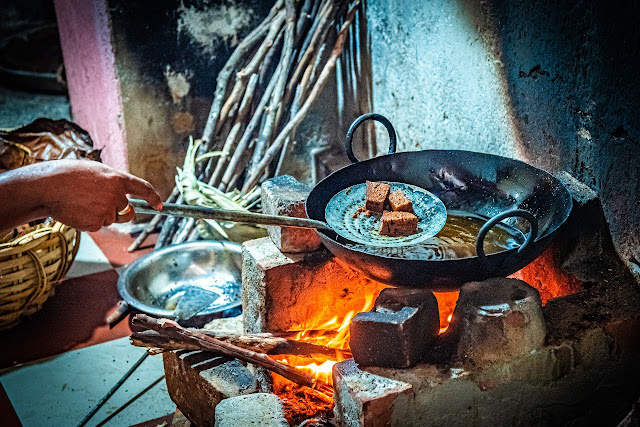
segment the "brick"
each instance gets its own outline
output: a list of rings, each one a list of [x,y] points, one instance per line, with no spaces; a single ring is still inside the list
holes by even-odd
[[[614,415],[613,408],[622,409],[632,401],[622,401],[619,393],[611,393],[611,388],[618,390],[622,383],[636,391],[638,372],[629,369],[629,363],[637,354],[628,354],[624,360],[614,357],[592,359],[586,371],[582,361],[593,353],[602,354],[603,349],[611,347],[602,331],[590,330],[585,335],[534,351],[512,359],[476,370],[466,369],[459,366],[435,365],[423,363],[404,369],[373,367],[362,368],[352,360],[337,363],[333,370],[336,425],[342,426],[405,426],[409,427],[434,426],[550,425],[575,424],[604,425],[617,422],[623,410]]]
[[[193,423],[198,426],[213,426],[216,407],[223,399],[256,392],[258,388],[256,379],[246,367],[236,360],[199,351],[174,351],[163,353],[163,357],[167,388],[170,396],[184,415]]]
[[[494,278],[479,282],[471,282],[463,285],[447,334],[448,338],[457,343],[457,357],[468,368],[483,367],[529,353],[544,346],[546,328],[542,310],[542,305],[538,291],[524,282],[516,279]]]
[[[282,175],[265,181],[261,186],[261,197],[262,209],[265,214],[306,218],[305,201],[310,192],[310,188],[289,175]],[[320,240],[315,230],[292,227],[267,226],[269,237],[280,250],[287,253],[299,253],[317,250],[320,246]]]
[[[226,399],[219,404],[216,409],[215,422],[215,427],[246,427],[250,426],[271,427],[288,427],[288,423],[285,418],[282,403],[278,397],[273,394],[265,393],[257,393],[253,394]]]
[[[573,209],[563,228],[559,237],[555,240],[558,250],[562,269],[578,278],[584,282],[597,282],[610,276],[611,271],[619,271],[623,266],[613,244],[601,201],[597,193],[564,170],[555,175],[565,186],[569,191],[573,199]]]
[[[243,267],[242,271],[243,291],[242,299],[245,322],[245,332],[251,333],[270,332],[280,332],[293,330],[316,329],[326,322],[334,318],[337,313],[359,312],[369,309],[371,302],[386,285],[374,281],[338,263],[333,256],[324,249],[307,254],[283,254],[268,237],[244,242],[243,247]]]
[[[358,313],[353,319],[350,326],[350,348],[356,363],[365,366],[376,366],[402,368],[413,366],[421,360],[427,349],[437,336],[439,329],[439,315],[437,301],[433,293],[427,290],[392,288],[387,288],[382,290],[376,301],[374,309],[369,312]]]
[[[412,396],[412,387],[409,383],[375,375],[360,369],[353,360],[349,360],[337,363],[333,369],[334,393],[336,424],[340,426],[357,427],[366,426],[407,425],[397,423],[393,424],[394,419],[402,418],[402,414],[407,412]]]

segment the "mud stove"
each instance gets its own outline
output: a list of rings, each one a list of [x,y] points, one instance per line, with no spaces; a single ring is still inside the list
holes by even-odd
[[[300,356],[280,355],[273,357],[313,374],[335,387],[332,399],[262,369],[208,353],[183,351],[164,353],[167,389],[179,408],[194,425],[242,425],[246,417],[260,417],[262,425],[418,426],[519,425],[615,425],[629,421],[640,390],[640,296],[635,282],[614,251],[600,202],[594,192],[564,172],[556,175],[572,193],[573,212],[551,247],[530,264],[508,278],[500,277],[465,284],[459,292],[435,292],[406,288],[394,288],[372,280],[332,256],[321,245],[314,230],[270,228],[269,236],[243,244],[243,318],[217,320],[207,327],[217,332],[226,330],[248,333],[286,333],[294,339],[336,349],[334,354]],[[280,177],[263,184],[263,209],[274,213],[303,216],[307,188],[289,177]]]

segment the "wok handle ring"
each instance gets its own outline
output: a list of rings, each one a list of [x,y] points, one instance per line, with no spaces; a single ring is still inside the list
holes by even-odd
[[[486,262],[486,255],[484,251],[484,239],[491,228],[504,219],[511,217],[521,217],[528,221],[530,225],[530,230],[527,237],[522,245],[518,248],[517,252],[521,253],[527,249],[535,240],[538,234],[538,222],[534,215],[528,211],[520,209],[513,209],[515,210],[506,211],[496,215],[486,222],[480,229],[476,238],[476,253],[481,262]]]
[[[352,163],[357,163],[360,161],[354,156],[352,144],[354,133],[360,124],[368,120],[374,120],[383,124],[388,131],[390,144],[389,147],[388,154],[394,154],[396,151],[396,133],[394,128],[390,121],[387,118],[380,114],[374,113],[368,113],[357,118],[350,126],[347,132],[345,140],[345,150],[348,157]]]

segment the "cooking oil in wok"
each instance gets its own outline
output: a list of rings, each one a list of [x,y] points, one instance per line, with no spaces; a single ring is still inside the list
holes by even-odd
[[[486,223],[487,219],[477,215],[459,211],[448,211],[445,225],[437,235],[417,245],[392,248],[384,247],[375,247],[357,244],[347,243],[349,247],[371,254],[396,258],[422,260],[448,260],[475,257],[476,253],[475,247],[477,234],[481,227]],[[519,247],[525,240],[524,235],[518,230],[503,223],[499,223],[488,232],[484,241],[484,248],[487,255]]]

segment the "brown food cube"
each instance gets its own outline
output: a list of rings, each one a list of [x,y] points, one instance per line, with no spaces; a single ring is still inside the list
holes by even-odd
[[[418,217],[412,213],[406,212],[391,212],[385,211],[382,216],[380,229],[379,231],[380,235],[395,236],[402,236],[414,234],[417,231]]]
[[[366,181],[366,208],[369,210],[379,212],[383,212],[385,202],[389,195],[390,191],[390,187],[388,184],[369,181]]]
[[[401,190],[396,190],[389,195],[389,202],[391,207],[393,211],[398,211],[409,212],[413,213],[413,208],[412,203]]]

